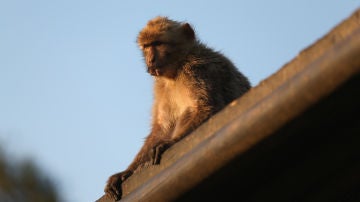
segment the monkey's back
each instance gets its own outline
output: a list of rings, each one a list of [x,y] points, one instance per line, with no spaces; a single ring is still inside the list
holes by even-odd
[[[197,91],[196,93],[207,97],[204,97],[215,111],[220,110],[232,101],[247,92],[251,87],[250,83],[246,77],[238,70],[230,60],[220,53],[212,50],[199,42],[188,56],[187,61],[184,66],[184,74],[186,74],[185,78],[190,78],[192,87]]]

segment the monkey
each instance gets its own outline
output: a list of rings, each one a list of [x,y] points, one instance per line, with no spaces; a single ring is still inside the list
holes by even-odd
[[[221,53],[213,50],[198,40],[192,27],[189,23],[176,21],[172,20],[167,17],[158,16],[150,20],[138,35],[137,42],[142,52],[147,71],[153,78],[153,91],[154,97],[152,109],[151,132],[146,138],[142,147],[132,162],[125,171],[112,175],[108,180],[105,189],[106,194],[116,200],[120,199],[122,194],[121,188],[121,184],[138,169],[147,163],[154,164],[159,164],[164,151],[187,135],[232,101],[247,92],[251,87],[248,78],[241,73],[237,69],[231,61]]]

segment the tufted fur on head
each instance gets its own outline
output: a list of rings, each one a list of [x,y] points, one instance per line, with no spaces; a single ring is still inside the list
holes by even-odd
[[[182,44],[187,41],[188,42],[193,43],[195,39],[195,33],[192,27],[188,23],[184,23],[172,20],[166,17],[158,16],[149,21],[145,27],[141,30],[138,36],[137,42],[141,49],[145,45],[150,44],[155,41],[159,41],[167,43],[173,43]]]

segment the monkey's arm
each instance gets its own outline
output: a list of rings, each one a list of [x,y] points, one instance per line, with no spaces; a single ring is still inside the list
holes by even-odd
[[[151,154],[151,151],[158,145],[158,141],[157,140],[161,134],[162,131],[159,125],[155,124],[153,124],[153,126],[152,130],[150,134],[146,139],[144,144],[132,162],[128,167],[127,169],[123,171],[110,176],[108,180],[105,188],[105,192],[109,195],[116,200],[120,199],[122,195],[122,190],[121,185],[126,179],[132,175],[137,168],[143,166],[146,162],[154,160]]]

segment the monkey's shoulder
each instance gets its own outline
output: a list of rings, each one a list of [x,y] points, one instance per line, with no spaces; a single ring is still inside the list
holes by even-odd
[[[184,64],[183,72],[182,72],[185,76],[189,78],[200,79],[211,79],[218,78],[224,76],[228,77],[232,75],[237,74],[238,71],[231,61],[224,56],[220,54],[213,54],[209,55],[200,57],[195,57],[191,60],[185,65]]]

